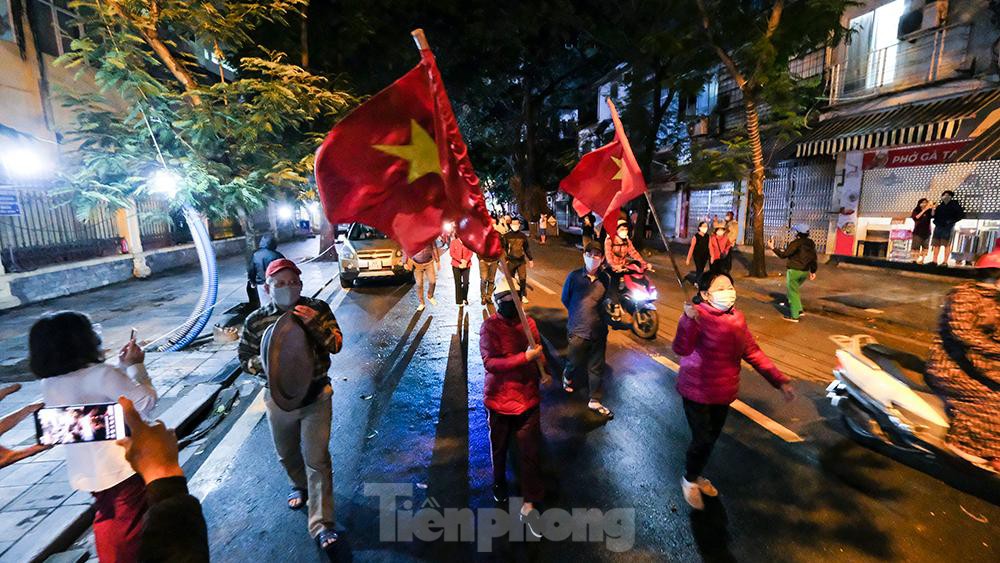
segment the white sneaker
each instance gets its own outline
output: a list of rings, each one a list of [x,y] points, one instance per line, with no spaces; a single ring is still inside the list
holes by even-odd
[[[525,298],[522,298],[522,302],[523,304],[527,304],[531,301],[526,297],[523,297]]]
[[[704,503],[701,490],[697,483],[688,482],[685,478],[682,477],[681,482],[684,499],[694,510],[704,510]]]
[[[711,481],[706,478],[699,476],[696,480],[696,484],[700,490],[702,494],[706,495],[710,497],[717,497],[719,493],[718,491],[711,482]]]
[[[435,298],[433,297],[428,297],[428,301],[429,301],[431,305],[436,306],[437,304],[437,302]]]
[[[417,306],[417,312],[421,312],[425,309],[425,305],[422,303]]]

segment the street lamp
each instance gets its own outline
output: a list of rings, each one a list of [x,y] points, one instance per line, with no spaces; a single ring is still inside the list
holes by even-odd
[[[289,204],[283,204],[278,207],[277,214],[279,219],[283,221],[289,221],[293,218],[294,214],[294,209]]]
[[[31,147],[20,145],[6,147],[0,154],[0,158],[8,176],[13,179],[33,179],[47,176],[52,170],[51,158],[41,152]]]
[[[150,175],[148,183],[151,192],[164,195],[171,199],[177,195],[179,189],[180,179],[178,175],[169,169],[163,168],[159,168]]]

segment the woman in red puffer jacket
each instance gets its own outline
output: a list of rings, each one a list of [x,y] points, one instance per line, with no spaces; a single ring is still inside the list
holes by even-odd
[[[685,500],[696,510],[704,508],[703,494],[713,497],[719,493],[701,474],[727,417],[729,406],[737,397],[742,360],[747,361],[775,387],[782,391],[787,401],[793,400],[795,395],[789,381],[759,347],[749,329],[742,313],[734,308],[736,293],[731,277],[725,273],[711,273],[703,277],[699,284],[699,293],[694,299],[694,305],[685,303],[672,349],[681,357],[677,388],[683,399],[685,413],[693,437],[686,456],[686,472],[681,482]]]
[[[540,475],[539,458],[542,438],[539,407],[539,386],[542,375],[537,362],[542,358],[542,349],[537,343],[541,341],[535,322],[527,317],[528,326],[536,344],[530,347],[506,280],[501,280],[494,293],[497,312],[482,323],[480,335],[480,348],[485,370],[484,403],[487,408],[494,482],[493,491],[495,500],[499,503],[507,502],[506,464],[508,448],[512,440],[517,441],[520,458],[520,478],[524,500],[521,510],[521,520],[527,522],[534,535],[538,512],[533,512],[534,504],[541,501],[544,493]]]

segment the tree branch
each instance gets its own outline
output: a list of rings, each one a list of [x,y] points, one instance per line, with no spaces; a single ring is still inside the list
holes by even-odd
[[[747,86],[747,80],[739,70],[733,58],[717,43],[711,30],[711,23],[707,12],[705,8],[703,0],[696,0],[696,4],[700,13],[702,21],[702,26],[708,39],[710,45],[716,52],[739,88],[742,90]]]
[[[765,35],[766,38],[770,39],[778,28],[782,16],[784,5],[784,0],[777,0],[772,8],[771,12],[768,19],[767,29]]]

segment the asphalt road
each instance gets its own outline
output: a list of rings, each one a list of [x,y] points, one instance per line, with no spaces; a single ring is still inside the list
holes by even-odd
[[[345,336],[344,350],[334,358],[331,374],[334,381],[332,450],[338,526],[343,532],[345,558],[357,561],[458,560],[539,561],[998,561],[1000,509],[993,498],[961,475],[937,470],[918,459],[894,459],[851,442],[822,393],[833,363],[831,334],[859,332],[863,327],[816,315],[795,326],[780,319],[768,296],[743,292],[738,303],[766,352],[794,379],[801,398],[787,406],[759,375],[746,369],[740,396],[754,419],[733,411],[706,472],[722,493],[703,513],[690,513],[678,485],[689,435],[675,386],[670,344],[683,298],[665,274],[664,262],[656,279],[660,289],[661,331],[650,343],[623,332],[612,333],[604,403],[616,412],[616,419],[604,425],[586,410],[583,391],[569,397],[557,386],[543,392],[545,508],[600,510],[609,525],[585,541],[384,541],[389,530],[377,496],[366,494],[366,485],[395,482],[408,496],[396,499],[405,516],[424,506],[447,514],[447,507],[480,510],[477,533],[483,533],[493,504],[478,334],[483,317],[475,286],[471,305],[461,310],[454,303],[450,269],[442,268],[437,305],[418,315],[412,286],[375,285],[344,291],[334,282],[320,295],[332,303]],[[267,424],[257,403],[234,415],[212,440],[216,447],[186,465],[196,491],[203,496],[214,561],[313,561],[321,558],[306,532],[305,514],[284,508],[288,486],[274,453]],[[565,274],[582,263],[578,250],[551,244],[537,250],[529,313],[538,320],[555,373],[560,372],[565,314],[557,297]],[[910,335],[877,335],[887,343],[921,354],[926,344]],[[307,284],[318,284],[336,273],[335,265],[316,265]],[[634,538],[627,532],[634,510]]]

